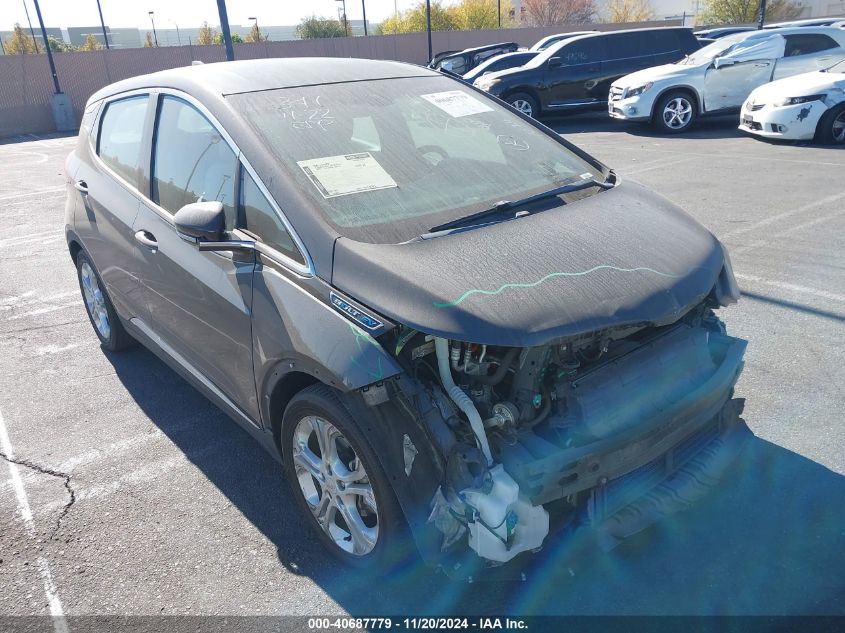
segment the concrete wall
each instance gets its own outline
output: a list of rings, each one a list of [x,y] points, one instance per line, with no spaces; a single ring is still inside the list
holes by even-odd
[[[89,96],[101,87],[128,77],[191,64],[195,60],[210,62],[225,61],[224,46],[178,46],[144,49],[119,49],[53,54],[62,91],[71,99],[77,123]],[[32,133],[43,133],[55,130],[50,104],[53,87],[46,55],[0,55],[0,137]],[[268,58],[305,56],[389,59],[421,64],[427,61],[427,40],[425,32],[400,35],[235,44],[235,59]],[[515,41],[524,46],[530,46],[543,37],[555,33],[584,29],[583,24],[569,27],[526,28],[477,31],[434,32],[432,36],[434,51],[455,50],[504,41]],[[642,26],[671,26],[680,22],[662,21],[654,23],[590,25],[590,28],[609,30]]]

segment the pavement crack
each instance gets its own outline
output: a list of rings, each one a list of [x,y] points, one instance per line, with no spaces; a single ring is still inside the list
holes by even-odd
[[[71,475],[46,466],[39,465],[27,459],[12,457],[8,456],[5,452],[0,451],[0,456],[6,461],[29,469],[39,473],[61,479],[68,495],[68,500],[63,507],[56,520],[54,527],[49,536],[49,540],[53,540],[56,536],[61,528],[61,523],[68,513],[76,501],[76,494],[71,484]]]

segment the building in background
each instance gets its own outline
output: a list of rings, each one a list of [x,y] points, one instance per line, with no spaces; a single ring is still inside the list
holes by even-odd
[[[64,39],[61,28],[45,28],[48,37],[52,36],[60,40]],[[35,27],[35,40],[41,52],[44,52],[44,42],[39,28]],[[14,32],[11,30],[0,30],[0,38],[4,43],[12,37]],[[27,37],[32,37],[27,24],[21,24],[23,30]],[[0,49],[0,54],[2,54],[2,49]]]

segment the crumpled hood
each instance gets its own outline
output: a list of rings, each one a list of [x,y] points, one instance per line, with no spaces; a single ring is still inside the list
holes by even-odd
[[[724,266],[724,253],[718,241],[703,227],[670,202],[634,183],[621,183],[618,187],[569,204],[514,220],[434,238],[396,245],[363,244],[343,237],[336,241],[332,285],[392,320],[427,333],[471,342],[509,346],[535,346],[557,338],[592,332],[609,327],[674,321],[711,292]]]
[[[651,82],[689,76],[694,71],[699,70],[698,66],[680,66],[676,64],[664,64],[635,72],[625,76],[615,81],[612,85],[622,87],[632,87]]]
[[[789,97],[796,97],[829,92],[832,88],[841,91],[845,90],[845,74],[814,71],[778,80],[761,86],[755,89],[749,97],[760,103],[769,103],[775,99]]]

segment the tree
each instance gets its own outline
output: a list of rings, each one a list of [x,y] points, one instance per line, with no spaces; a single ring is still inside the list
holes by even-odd
[[[216,32],[213,38],[213,44],[218,45],[224,45],[223,34],[220,32]],[[236,33],[232,33],[231,38],[233,43],[244,43],[244,38],[240,35]]]
[[[143,46],[145,48],[152,48],[154,47],[154,43],[152,35],[150,32],[146,32],[144,41]]]
[[[755,22],[759,19],[760,0],[706,0],[704,12],[698,17],[703,24],[742,24]],[[767,0],[766,20],[772,22],[791,20],[799,17],[802,11],[801,5],[795,0]]]
[[[7,54],[32,54],[36,53],[35,45],[31,36],[26,34],[20,24],[15,23],[12,36],[3,43]]]
[[[531,26],[549,26],[567,24],[579,24],[592,22],[596,13],[596,8],[593,0],[523,0],[522,8],[524,12],[526,22]]]
[[[380,29],[382,34],[393,34],[426,31],[426,3],[422,1],[396,16],[392,16],[383,22]],[[454,9],[450,10],[445,8],[439,0],[432,0],[431,5],[431,22],[433,31],[449,31],[458,29],[455,23]],[[503,15],[505,10],[503,6]],[[493,2],[495,8],[495,0]]]
[[[610,0],[607,7],[607,22],[615,23],[648,21],[654,18],[655,12],[650,0]]]
[[[296,28],[296,33],[299,38],[304,39],[317,39],[322,38],[345,37],[346,33],[343,25],[339,20],[314,16],[308,18],[304,18]]]
[[[216,34],[216,30],[210,27],[207,22],[203,22],[198,33],[196,43],[199,45],[210,45],[214,44],[214,39]]]
[[[266,41],[268,40],[268,36],[261,33],[258,27],[257,23],[254,23],[251,29],[249,34],[246,36],[245,41],[251,43]]]
[[[98,43],[95,35],[88,33],[84,42],[79,49],[81,51],[95,51],[103,47]]]
[[[493,29],[498,28],[498,7],[497,0],[462,0],[461,3],[447,9],[453,29],[462,30]],[[509,0],[501,0],[502,25],[506,26],[512,22],[510,16],[512,7]]]
[[[55,37],[56,36],[48,35],[48,44],[50,48],[51,52],[57,53],[60,52],[66,52],[73,51],[74,47],[70,44],[62,40]]]

